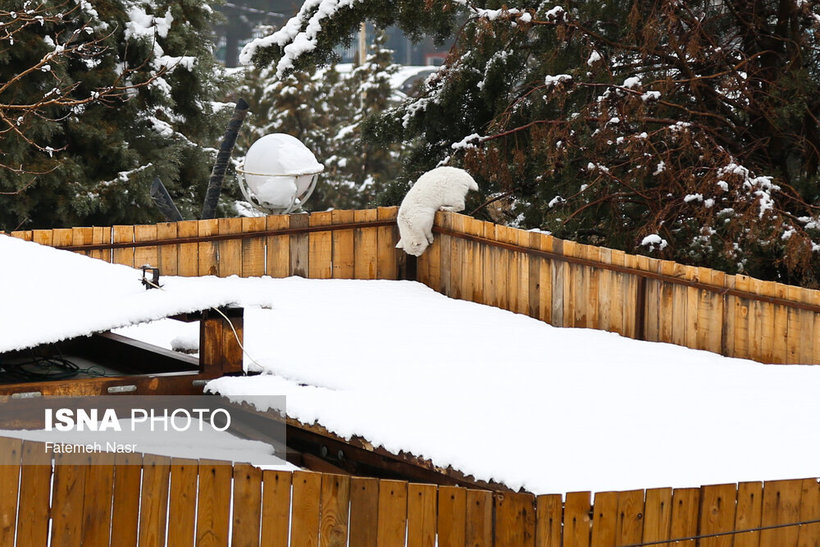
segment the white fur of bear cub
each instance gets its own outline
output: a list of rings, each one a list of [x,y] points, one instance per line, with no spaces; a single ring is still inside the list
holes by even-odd
[[[396,247],[411,255],[420,256],[433,241],[432,228],[436,211],[441,210],[459,212],[465,209],[465,196],[469,190],[479,190],[478,185],[466,171],[452,167],[438,167],[421,175],[402,201],[397,218],[400,235],[400,239]]]

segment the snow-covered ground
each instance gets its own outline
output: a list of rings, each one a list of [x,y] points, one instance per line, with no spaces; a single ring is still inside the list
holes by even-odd
[[[264,368],[265,376],[213,380],[207,388],[224,395],[286,394],[288,414],[306,424],[316,421],[341,436],[359,435],[394,452],[404,450],[485,480],[492,479],[536,493],[615,490],[820,476],[820,397],[820,367],[763,365],[666,344],[642,342],[595,330],[555,328],[531,318],[482,305],[447,298],[418,283],[398,281],[242,279],[273,304],[272,309],[246,309],[245,322],[246,368]],[[118,332],[168,346],[174,337],[191,338],[194,326],[168,321],[159,324],[131,327]]]

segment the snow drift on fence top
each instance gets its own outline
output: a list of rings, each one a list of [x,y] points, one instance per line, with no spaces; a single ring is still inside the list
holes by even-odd
[[[317,422],[340,436],[359,435],[395,453],[403,450],[485,480],[492,479],[537,493],[674,486],[679,487],[739,481],[820,476],[820,396],[820,367],[763,365],[672,345],[631,340],[611,333],[585,329],[556,328],[522,315],[445,297],[418,283],[396,281],[311,280],[291,278],[266,280],[257,287],[275,302],[271,310],[247,309],[245,316],[245,346],[249,355],[271,374],[253,377],[216,379],[207,388],[224,395],[285,394],[288,414],[306,424]]]
[[[192,278],[163,277],[160,282],[164,290],[146,290],[141,283],[142,271],[130,267],[109,264],[99,260],[6,236],[0,236],[0,352],[23,349],[46,343],[50,343],[177,314],[196,311],[224,305],[261,305],[270,303],[259,291],[255,292],[254,280],[220,279],[214,277]]]

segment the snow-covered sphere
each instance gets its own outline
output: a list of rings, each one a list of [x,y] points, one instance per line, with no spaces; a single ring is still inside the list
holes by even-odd
[[[263,136],[252,144],[246,155],[243,169],[245,182],[248,190],[252,196],[245,196],[261,205],[277,212],[282,209],[290,209],[301,204],[309,195],[313,188],[316,174],[320,173],[324,167],[304,144],[296,138],[287,134],[275,133]]]

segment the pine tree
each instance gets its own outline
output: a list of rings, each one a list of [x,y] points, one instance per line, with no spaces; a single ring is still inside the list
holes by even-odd
[[[278,79],[271,68],[249,73],[242,89],[243,94],[251,98],[252,107],[247,129],[238,149],[237,156],[253,141],[268,133],[280,132],[290,134],[301,140],[326,167],[320,176],[316,191],[306,206],[310,210],[372,208],[383,185],[400,169],[401,152],[399,144],[386,145],[362,141],[362,126],[369,117],[376,116],[395,104],[389,78],[398,68],[392,62],[392,52],[384,48],[385,36],[383,32],[377,32],[365,64],[341,68],[336,65],[293,73]]]
[[[273,67],[282,75],[325,60],[363,18],[401,26],[406,32],[457,33],[457,40],[445,67],[427,82],[424,93],[368,124],[368,134],[374,141],[412,143],[405,180],[440,163],[461,164],[476,175],[487,197],[510,194],[509,223],[547,229],[562,237],[770,278],[814,284],[820,279],[820,194],[820,4],[803,0],[763,0],[751,3],[737,0],[571,1],[558,5],[532,0],[521,0],[515,8],[496,1],[443,0],[427,2],[399,1],[390,7],[378,0],[331,3],[312,0],[281,31],[248,45],[242,58]],[[459,16],[467,21],[455,30]]]
[[[212,12],[208,4],[193,0],[174,2],[167,0],[136,1],[102,0],[94,3],[67,1],[55,3],[26,2],[16,10],[0,10],[0,81],[8,82],[0,88],[0,144],[5,155],[0,175],[0,229],[148,222],[160,219],[147,191],[154,176],[160,176],[185,216],[192,218],[198,211],[224,120],[214,112],[212,101],[219,93],[216,68],[207,39]]]

